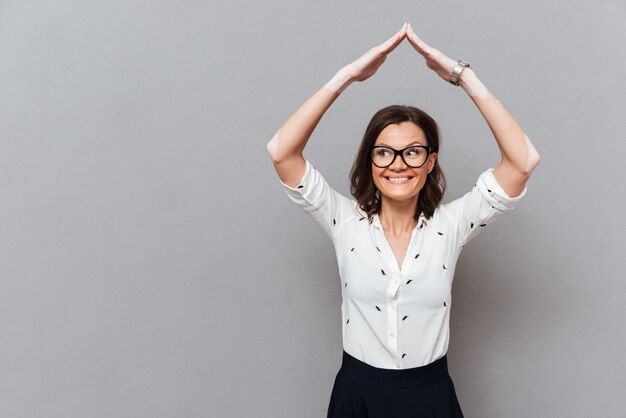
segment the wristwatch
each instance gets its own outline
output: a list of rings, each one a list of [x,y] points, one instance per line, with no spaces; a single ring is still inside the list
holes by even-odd
[[[457,60],[457,64],[454,68],[450,77],[450,78],[449,82],[455,86],[459,86],[458,78],[462,72],[466,67],[471,69],[471,65],[461,60]]]

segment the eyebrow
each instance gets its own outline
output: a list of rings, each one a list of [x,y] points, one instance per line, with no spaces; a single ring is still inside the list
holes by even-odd
[[[415,144],[420,145],[424,145],[417,141],[415,141],[411,143],[406,146],[410,146]],[[384,143],[379,143],[378,146],[384,146],[391,147],[391,146]]]

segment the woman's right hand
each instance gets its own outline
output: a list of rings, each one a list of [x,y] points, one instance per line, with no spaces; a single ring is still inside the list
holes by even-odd
[[[372,76],[385,61],[388,54],[396,48],[403,40],[407,35],[407,23],[405,22],[399,32],[383,43],[374,47],[368,51],[362,56],[355,61],[342,68],[342,71],[348,76],[351,81],[363,81]]]

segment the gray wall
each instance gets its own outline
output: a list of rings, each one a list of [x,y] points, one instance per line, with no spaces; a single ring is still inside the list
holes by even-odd
[[[623,127],[626,93],[623,80],[626,4],[617,0],[594,3],[579,1],[389,2],[93,1],[3,1],[0,7],[0,417],[323,417],[341,358],[340,285],[332,245],[321,229],[286,198],[264,147],[285,120],[340,68],[395,33],[406,19],[426,42],[452,57],[468,60],[481,80],[512,113],[540,152],[543,160],[529,181],[527,198],[462,252],[454,282],[449,365],[463,409],[467,417],[624,417],[626,413],[625,300],[624,142]],[[405,41],[370,80],[350,86],[324,116],[304,153],[338,191],[348,194],[348,172],[367,122],[378,108],[395,103],[416,105],[430,113],[441,124],[443,139],[440,159],[449,182],[444,202],[464,195],[482,171],[499,163],[499,152],[487,124],[464,91],[441,80]]]

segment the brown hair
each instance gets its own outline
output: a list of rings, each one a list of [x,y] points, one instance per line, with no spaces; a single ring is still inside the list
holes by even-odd
[[[376,140],[383,129],[390,124],[397,124],[407,121],[413,122],[422,129],[425,134],[427,142],[433,152],[439,152],[440,140],[439,128],[433,118],[419,108],[405,105],[390,105],[376,112],[370,121],[366,129],[350,173],[351,193],[357,202],[357,206],[367,214],[368,220],[371,224],[373,214],[379,213],[381,206],[380,194],[373,180],[372,175],[370,155],[370,148],[375,144]],[[427,219],[431,218],[443,197],[447,183],[443,172],[439,166],[437,157],[433,168],[428,175],[425,183],[419,195],[414,217],[417,221],[422,212]]]

